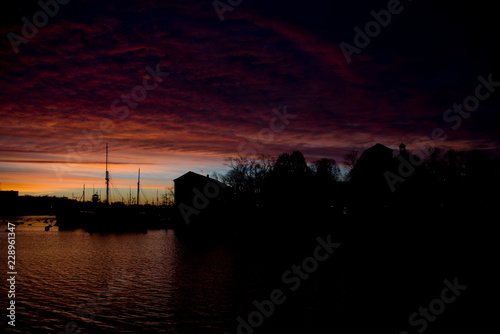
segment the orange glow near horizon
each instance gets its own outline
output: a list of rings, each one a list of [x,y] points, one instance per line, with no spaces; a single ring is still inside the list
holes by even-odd
[[[444,112],[477,91],[478,76],[494,72],[492,82],[500,80],[495,71],[482,61],[471,62],[470,56],[445,47],[439,50],[411,44],[411,51],[404,35],[387,49],[374,42],[350,65],[334,40],[343,40],[337,21],[324,32],[316,31],[316,10],[307,27],[284,18],[277,20],[258,11],[238,11],[238,20],[231,21],[231,34],[222,29],[212,7],[197,3],[164,2],[121,7],[107,2],[99,5],[107,9],[88,17],[86,11],[61,11],[56,22],[47,26],[27,45],[21,42],[19,54],[14,53],[6,38],[0,52],[0,120],[0,181],[2,189],[18,190],[23,194],[67,195],[80,192],[84,184],[102,188],[104,183],[105,144],[109,145],[109,168],[113,184],[120,189],[136,186],[137,171],[140,167],[145,192],[169,187],[175,178],[189,171],[205,174],[225,172],[224,159],[248,153],[274,156],[300,149],[308,163],[323,158],[334,159],[340,165],[346,153],[356,150],[360,153],[378,142],[396,150],[402,139],[411,152],[419,141],[426,145],[463,150],[486,149],[492,158],[500,154],[498,111],[500,92],[491,93],[468,118],[462,118],[459,126]],[[431,29],[426,37],[440,45],[454,41]],[[443,143],[433,143],[432,132],[442,127],[448,139]],[[0,28],[4,36],[10,31],[19,31],[17,19]],[[351,30],[353,23],[349,20],[343,28]]]
[[[22,161],[2,163],[1,190],[12,190],[19,191],[21,195],[41,195],[68,196],[72,194],[81,194],[85,184],[88,195],[93,187],[97,191],[105,189],[105,163],[73,163],[69,164],[61,162],[30,162],[26,159]],[[108,164],[111,180],[111,190],[116,189],[121,193],[129,191],[129,187],[136,188],[139,167],[141,171],[141,189],[150,195],[156,195],[156,190],[163,192],[173,186],[173,180],[189,170],[199,173],[209,174],[223,170],[223,157],[210,157],[190,156],[186,154],[166,155],[139,155],[119,153],[115,155]],[[125,162],[131,161],[135,156],[137,163]]]

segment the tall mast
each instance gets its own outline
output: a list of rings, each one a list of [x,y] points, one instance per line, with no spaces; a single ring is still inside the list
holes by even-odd
[[[141,204],[140,203],[140,199],[139,197],[140,191],[140,169],[139,167],[138,175],[137,190],[137,205]]]
[[[85,204],[85,183],[83,186],[83,201]]]
[[[106,142],[106,178],[105,176],[106,184],[106,204],[109,204],[109,180],[108,163],[108,145]]]

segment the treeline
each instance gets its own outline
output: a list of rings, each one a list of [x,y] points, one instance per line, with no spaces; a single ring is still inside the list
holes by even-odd
[[[430,148],[426,158],[419,158],[408,151],[404,152],[406,160],[416,161],[412,171],[404,176],[404,181],[391,188],[385,173],[389,171],[397,175],[401,159],[396,154],[385,168],[367,165],[358,166],[358,152],[352,151],[345,155],[341,165],[333,159],[323,158],[308,164],[300,150],[281,154],[276,158],[262,156],[258,158],[248,157],[227,158],[229,169],[225,174],[214,176],[220,181],[232,187],[236,193],[242,200],[264,206],[282,205],[288,208],[296,208],[302,206],[328,208],[341,211],[348,207],[354,207],[369,203],[382,206],[399,205],[405,200],[425,202],[425,198],[431,200],[431,205],[441,205],[458,196],[467,196],[469,203],[473,202],[477,203],[477,198],[493,198],[487,194],[494,185],[500,185],[500,158],[490,159],[486,152],[480,150],[460,151],[451,149],[446,151],[438,148]],[[470,190],[475,192],[475,199],[470,199]],[[350,177],[356,175],[356,180]]]
[[[500,185],[500,158],[491,159],[485,151],[475,149],[467,151],[461,151],[450,149],[445,151],[439,148],[429,148],[427,157],[423,159],[416,158],[410,151],[406,155],[407,161],[412,160],[421,162],[413,166],[414,170],[400,182],[395,183],[390,195],[386,196],[392,205],[406,209],[410,206],[405,202],[417,204],[428,209],[442,210],[451,209],[456,214],[467,211],[490,210],[496,206],[499,199],[499,194],[497,190]],[[394,173],[401,175],[400,164],[401,158],[392,169]]]
[[[228,171],[221,175],[214,175],[218,180],[230,186],[234,191],[232,205],[235,212],[244,212],[247,219],[256,224],[260,223],[279,226],[294,225],[299,221],[310,221],[315,214],[322,216],[318,209],[341,212],[344,204],[341,197],[345,195],[346,180],[349,176],[348,167],[343,167],[344,173],[341,167],[334,159],[323,158],[308,164],[302,152],[298,151],[280,154],[276,159],[267,155],[256,158],[239,156],[241,157],[227,159]],[[350,155],[356,157],[356,153]]]
[[[257,158],[247,156],[233,157],[226,159],[229,170],[226,174],[215,174],[214,177],[220,181],[230,186],[238,192],[244,192],[257,194],[265,191],[266,187],[278,180],[283,181],[297,182],[304,181],[311,181],[315,178],[327,182],[335,182],[344,181],[346,176],[342,174],[339,166],[335,160],[324,158],[316,161],[312,164],[308,165],[303,155],[300,151],[294,151],[290,154],[284,153],[275,158],[268,155],[264,155]],[[355,161],[350,167],[354,166]]]

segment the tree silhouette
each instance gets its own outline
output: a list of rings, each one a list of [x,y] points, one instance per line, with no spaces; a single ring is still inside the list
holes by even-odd
[[[340,170],[335,160],[331,159],[323,158],[314,162],[313,169],[314,176],[319,180],[324,182],[339,181],[340,177]]]
[[[347,170],[345,175],[345,179],[348,180],[350,179],[352,175],[352,171],[357,161],[358,157],[358,151],[354,150],[353,150],[343,156],[345,157],[344,158],[343,162],[346,167]]]
[[[464,176],[465,172],[465,151],[458,151],[451,149],[445,153],[444,158],[444,169],[443,173],[444,179],[451,182],[455,182],[460,180]]]
[[[277,159],[273,169],[273,173],[281,177],[288,177],[301,178],[311,174],[311,171],[307,164],[305,159],[303,155],[300,151],[294,151],[290,154],[286,153],[281,154]]]
[[[273,166],[273,159],[269,156],[261,156],[259,160],[246,156],[242,156],[235,158],[226,158],[227,164],[230,168],[226,174],[220,177],[220,180],[230,186],[235,190],[239,192],[255,193],[260,193],[266,178]]]

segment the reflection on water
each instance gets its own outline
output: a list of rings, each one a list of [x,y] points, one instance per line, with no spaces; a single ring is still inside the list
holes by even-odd
[[[12,332],[19,333],[57,333],[65,331],[65,327],[78,326],[82,333],[106,332],[111,333],[211,333],[223,333],[225,326],[235,320],[235,316],[231,309],[233,302],[233,253],[230,246],[219,245],[206,249],[188,248],[182,245],[171,230],[150,231],[146,234],[89,234],[82,231],[45,231],[17,227],[17,255],[16,326]],[[1,232],[2,245],[6,244],[6,233]],[[7,304],[6,296],[2,294],[2,306]],[[5,264],[2,260],[1,271],[6,272]]]
[[[6,229],[8,221],[9,222],[16,224],[16,231],[23,231],[27,230],[34,231],[40,231],[49,230],[58,231],[58,226],[55,226],[56,222],[56,217],[48,215],[34,215],[30,216],[0,216],[0,227],[2,231]]]
[[[82,230],[58,231],[55,227],[45,232],[44,227],[51,222],[43,217],[23,217],[16,228],[16,327],[9,327],[9,332],[16,333],[229,333],[238,333],[239,316],[246,319],[257,309],[253,302],[267,300],[274,289],[282,289],[286,294],[287,301],[277,309],[254,333],[272,333],[293,330],[310,330],[313,326],[322,327],[318,320],[327,322],[329,328],[333,319],[336,327],[342,322],[343,292],[345,271],[331,260],[304,282],[298,292],[290,292],[289,285],[282,282],[282,273],[309,256],[316,245],[316,236],[304,236],[301,241],[287,240],[286,236],[272,237],[266,242],[254,236],[226,242],[206,236],[195,240],[177,235],[171,230],[150,230],[147,234],[137,233],[111,234],[87,233]],[[0,218],[0,246],[5,250],[7,240],[6,223]],[[2,293],[0,299],[1,305],[8,305],[7,293]],[[0,267],[3,276],[7,272],[6,261],[1,260]]]
[[[50,217],[24,217],[17,219],[16,232],[16,327],[7,327],[10,333],[239,333],[251,334],[299,332],[314,333],[398,333],[408,328],[408,317],[422,305],[428,305],[443,288],[442,280],[458,277],[460,283],[471,287],[425,333],[469,332],[474,334],[488,331],[475,329],[484,320],[484,297],[489,297],[496,278],[494,265],[498,251],[497,237],[485,215],[482,219],[468,221],[437,219],[427,222],[417,216],[414,222],[402,224],[399,217],[367,224],[354,220],[344,225],[341,220],[333,230],[326,229],[318,235],[315,230],[281,230],[276,233],[253,229],[229,243],[206,236],[194,239],[163,230],[124,234],[90,234],[80,230],[70,231],[44,230],[50,223]],[[4,283],[0,297],[0,307],[3,311],[0,332],[6,327],[7,285],[5,280],[7,239],[6,222],[0,217],[0,252],[5,256],[0,262],[0,277]],[[317,238],[331,234],[343,245],[313,270],[311,256],[316,256]],[[287,297],[285,303],[271,307],[265,302],[277,288]],[[269,306],[262,313],[274,313],[265,319],[259,321],[256,304]],[[292,291],[290,281],[283,281],[283,274],[292,269],[296,291]],[[238,326],[243,321],[260,324],[253,330]],[[305,271],[298,270],[296,265],[301,265]]]

